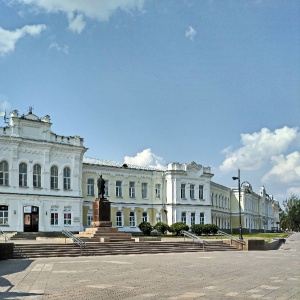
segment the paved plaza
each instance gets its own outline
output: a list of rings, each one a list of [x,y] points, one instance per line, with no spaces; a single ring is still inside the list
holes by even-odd
[[[295,233],[287,239],[286,243],[279,250],[269,251],[206,252],[171,254],[139,255],[62,258],[47,258],[0,261],[0,299],[116,299],[132,299],[141,300],[166,299],[170,300],[189,299],[275,299],[279,300],[288,299],[300,300],[300,233]]]

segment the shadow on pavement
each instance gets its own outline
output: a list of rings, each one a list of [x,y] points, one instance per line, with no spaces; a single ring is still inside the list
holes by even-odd
[[[9,292],[14,286],[10,281],[3,277],[3,276],[8,275],[15,273],[21,272],[27,269],[33,261],[34,260],[10,260],[0,261],[0,290],[2,290],[2,292],[0,292],[0,299],[7,299],[14,298],[19,297],[17,298],[24,297],[33,296],[44,295],[40,293],[13,292]]]

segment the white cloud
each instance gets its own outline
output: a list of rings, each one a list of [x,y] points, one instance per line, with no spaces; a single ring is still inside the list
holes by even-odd
[[[64,45],[63,47],[59,46],[59,44],[55,42],[54,42],[49,45],[49,49],[54,49],[58,51],[59,52],[63,52],[64,54],[68,54],[69,48],[68,46]]]
[[[75,16],[73,15],[70,17],[69,15],[69,28],[70,30],[80,34],[83,30],[84,29],[86,24],[84,20],[83,19],[83,15],[81,14],[79,14]]]
[[[136,165],[152,167],[164,168],[165,163],[163,159],[153,153],[152,152],[150,148],[144,150],[143,151],[136,154],[137,155],[133,157],[125,156],[124,159],[124,163]]]
[[[185,33],[185,36],[191,40],[193,41],[195,36],[197,33],[197,31],[191,26],[189,26]]]
[[[17,29],[13,31],[6,30],[1,27],[0,28],[0,55],[3,56],[9,53],[10,52],[14,51],[15,47],[15,43],[16,44],[18,40],[27,35],[35,36],[39,35],[42,31],[46,29],[46,25],[42,24],[38,24],[40,25],[27,25],[21,28],[22,29]]]
[[[270,171],[269,171],[263,176],[262,181],[266,183],[271,182],[281,182],[289,184],[290,186],[296,184],[300,187],[300,152],[296,151],[286,156],[282,155],[274,156],[271,158],[273,166]]]
[[[3,111],[7,111],[5,110],[10,109],[11,106],[9,102],[7,101],[7,97],[3,95],[0,95],[0,110]]]
[[[126,11],[130,11],[136,9],[141,10],[143,6],[145,0],[15,0],[21,3],[34,6],[34,8],[42,10],[48,13],[56,13],[60,12],[65,13],[67,17],[69,22],[69,29],[77,33],[81,33],[85,26],[84,16],[89,18],[96,19],[100,21],[106,21],[119,9]]]
[[[222,152],[226,154],[226,158],[220,167],[220,171],[227,172],[234,170],[238,168],[249,171],[259,170],[263,166],[270,162],[272,157],[281,154],[286,151],[290,144],[297,139],[298,132],[298,128],[290,128],[286,126],[280,129],[277,129],[273,132],[266,128],[262,128],[260,132],[256,132],[252,134],[242,134],[241,139],[242,147],[234,151],[229,148],[224,149]]]

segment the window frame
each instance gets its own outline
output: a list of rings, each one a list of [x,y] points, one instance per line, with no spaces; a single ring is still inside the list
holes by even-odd
[[[185,224],[186,224],[186,212],[181,212],[181,222]]]
[[[134,181],[130,181],[129,184],[129,198],[135,198],[135,183]]]
[[[142,214],[142,222],[148,222],[148,214],[145,210]]]
[[[205,221],[205,213],[204,212],[200,212],[199,217],[199,224],[203,225]]]
[[[147,182],[143,182],[141,185],[141,194],[143,199],[147,199],[148,197],[148,184]]]
[[[155,184],[155,197],[156,199],[160,199],[161,197],[161,185],[162,184],[159,183]]]
[[[135,214],[135,212],[131,211],[129,214],[129,226],[132,227],[136,227]]]
[[[180,189],[181,193],[180,196],[181,194],[181,199],[186,199],[186,194],[185,190],[186,188],[186,184],[185,183],[181,183],[181,191]]]
[[[123,218],[122,211],[117,211],[116,214],[116,226],[119,227],[123,227]]]
[[[72,226],[72,212],[70,208],[64,208],[63,214],[64,222],[64,226]]]
[[[8,210],[9,206],[7,205],[1,205],[0,208],[0,225],[3,226],[7,226],[9,224],[9,220],[8,215],[9,217]]]
[[[195,185],[194,184],[190,184],[190,199],[195,199]]]
[[[199,199],[202,200],[204,199],[204,185],[199,185]]]
[[[71,190],[71,169],[68,167],[64,167],[63,172],[63,189],[66,190]]]
[[[122,196],[122,181],[120,180],[116,180],[116,197],[117,197],[121,198]]]
[[[51,166],[50,171],[50,187],[53,191],[54,190],[58,189],[58,167],[56,165],[52,165],[54,166]]]
[[[0,186],[8,186],[9,184],[9,165],[7,161],[3,160],[0,163]]]
[[[93,178],[87,178],[87,195],[90,196],[94,196],[95,194],[95,179]]]
[[[39,164],[34,164],[33,169],[33,187],[36,188],[41,188],[41,165]]]
[[[23,162],[19,164],[19,187],[27,187],[27,164]]]

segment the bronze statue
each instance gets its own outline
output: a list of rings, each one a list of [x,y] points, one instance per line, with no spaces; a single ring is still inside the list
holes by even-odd
[[[99,201],[101,199],[105,199],[105,181],[102,177],[102,176],[101,174],[97,181],[98,193],[98,197]]]

